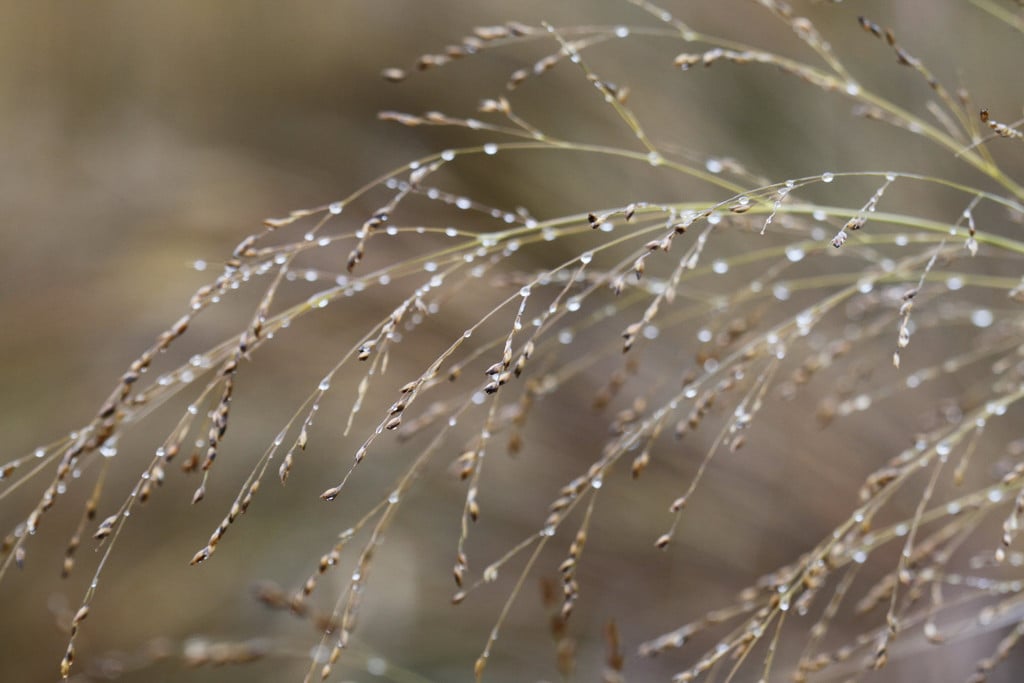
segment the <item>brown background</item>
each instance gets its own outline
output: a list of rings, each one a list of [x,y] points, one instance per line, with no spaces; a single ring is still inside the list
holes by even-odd
[[[4,462],[87,422],[128,362],[180,313],[206,275],[188,267],[196,258],[216,262],[266,217],[334,200],[369,178],[454,140],[478,141],[465,131],[408,130],[375,119],[380,108],[469,114],[480,98],[500,94],[506,74],[545,53],[535,47],[507,49],[391,87],[378,77],[383,66],[406,66],[478,26],[515,18],[530,23],[653,23],[633,6],[618,2],[352,2],[6,2],[0,29],[0,233],[4,254],[0,278],[0,419]],[[191,633],[232,640],[264,635],[284,644],[281,656],[248,668],[184,672],[175,661],[124,674],[125,681],[299,681],[313,632],[252,604],[244,589],[254,579],[271,578],[293,588],[328,544],[401,468],[401,462],[365,472],[367,493],[327,509],[315,497],[347,465],[353,444],[328,437],[284,491],[273,485],[208,566],[190,570],[187,560],[217,522],[251,461],[337,353],[334,337],[360,325],[358,315],[381,315],[372,305],[305,329],[287,350],[269,353],[233,416],[227,453],[205,506],[188,507],[192,485],[177,481],[125,531],[80,644],[82,672],[114,650],[127,662],[160,635],[177,651]],[[780,458],[723,470],[706,482],[700,517],[668,559],[650,547],[666,520],[663,505],[682,484],[662,480],[641,491],[621,480],[606,508],[577,622],[582,681],[601,665],[600,625],[611,616],[625,623],[627,648],[723,603],[738,589],[807,548],[847,512],[859,477],[892,452],[871,452],[892,424],[882,420],[864,449],[838,432],[814,444],[788,441],[785,428],[764,436],[777,454],[804,448],[834,456],[812,468]],[[687,149],[736,157],[773,179],[860,168],[961,173],[956,162],[918,140],[851,117],[847,101],[822,97],[769,69],[727,67],[682,76],[670,66],[678,45],[637,43],[633,48],[610,47],[595,63],[604,75],[633,87],[633,103],[657,139]],[[433,681],[465,681],[505,590],[484,591],[462,619],[446,605],[462,487],[439,475],[408,503],[409,522],[388,541],[386,568],[371,583],[362,637],[390,661]],[[976,98],[1010,121],[1019,110],[1019,36],[963,3],[903,2],[800,3],[864,82],[920,105],[928,91],[855,24],[858,12],[895,27],[903,42],[949,83],[971,86]],[[62,545],[78,504],[54,513],[30,548],[29,564],[0,585],[0,680],[53,681],[64,642],[53,615],[76,605],[89,577],[85,568],[68,583],[57,580]],[[535,528],[552,491],[600,450],[599,425],[584,413],[575,423],[543,418],[535,436],[538,456],[504,469],[477,556],[492,556]],[[454,176],[451,186],[478,197],[515,196],[540,216],[686,193],[659,178],[555,161],[545,168]],[[629,141],[576,72],[562,66],[520,100],[541,126],[579,139]],[[554,679],[552,650],[531,582],[491,666],[494,681]],[[701,29],[807,57],[785,27],[747,2],[679,3],[678,15]],[[0,519],[12,525],[36,492],[30,486],[0,502]],[[196,330],[195,350],[235,331],[227,315]],[[676,661],[630,662],[644,681],[679,669]],[[949,662],[933,657],[912,675],[917,680],[947,680]],[[958,657],[958,676],[991,647],[974,641]],[[139,468],[116,468],[111,490],[125,491]],[[340,680],[372,681],[356,659]],[[154,446],[142,438],[117,457],[126,460]],[[923,210],[929,216],[956,215],[958,207],[938,204]],[[908,188],[903,201],[928,204],[929,197]],[[468,321],[453,318],[448,333],[457,334]],[[82,565],[92,566],[91,548],[82,548]],[[900,681],[898,660],[888,674]]]

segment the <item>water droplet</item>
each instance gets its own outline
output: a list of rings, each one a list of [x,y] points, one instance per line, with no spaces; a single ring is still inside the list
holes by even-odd
[[[455,157],[455,152],[452,150],[444,150],[440,155],[441,159],[445,161],[452,161]]]
[[[488,143],[483,146],[483,150],[486,155],[492,155],[496,154],[499,148],[497,144],[493,143]]]
[[[343,210],[343,206],[342,202],[334,202],[329,205],[329,212],[334,215],[341,214]]]
[[[994,314],[988,309],[977,309],[971,313],[971,317],[970,318],[973,325],[980,328],[986,328],[992,325],[994,321]]]
[[[795,245],[791,245],[786,248],[786,256],[789,261],[795,263],[801,261],[805,255],[805,251],[800,247]]]
[[[719,274],[723,274],[727,273],[729,269],[729,265],[727,261],[719,259],[720,260],[715,260],[712,264],[712,269],[714,273]]]
[[[584,265],[590,264],[593,258],[593,253],[588,251],[580,255],[580,262]]]
[[[814,321],[814,318],[812,313],[808,311],[803,311],[795,317],[795,322],[801,335],[804,336],[808,334]]]
[[[629,36],[630,32],[628,27],[623,26],[619,26],[615,28],[615,33],[616,37],[621,38],[625,38]]]
[[[829,183],[833,182],[834,178],[834,174],[830,172],[826,172],[821,175],[821,180],[825,183]]]
[[[379,657],[368,657],[366,667],[369,674],[376,676],[384,676],[387,672],[388,666],[386,661]]]
[[[519,293],[521,297],[526,298],[530,296],[531,292],[531,287],[528,285],[526,285],[521,288]]]
[[[197,271],[201,272],[206,270],[208,265],[205,260],[196,260],[193,264],[193,268]]]
[[[330,382],[329,378],[325,378],[321,380],[317,388],[321,391],[325,391],[329,390],[330,386]]]
[[[722,172],[723,168],[723,164],[718,159],[710,158],[705,162],[705,167],[707,171],[714,174],[718,174]]]
[[[989,415],[1000,416],[1005,415],[1007,409],[1005,404],[1001,403],[991,402],[986,405],[986,410]]]

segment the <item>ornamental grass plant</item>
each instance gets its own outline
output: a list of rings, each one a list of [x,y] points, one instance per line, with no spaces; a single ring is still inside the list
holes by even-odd
[[[381,110],[392,147],[417,151],[391,170],[354,157],[365,183],[240,233],[234,251],[194,262],[205,279],[171,322],[136,354],[87,421],[0,465],[0,510],[5,524],[0,579],[8,627],[26,621],[45,647],[29,653],[0,650],[11,681],[45,673],[81,681],[650,681],[1017,680],[1023,668],[1024,438],[1019,426],[1024,395],[1024,139],[1019,71],[1024,10],[1014,2],[916,3],[731,2],[729,8],[629,1],[559,9],[474,28],[451,18],[451,37],[423,55],[390,44],[380,58],[409,62],[380,72],[398,103],[439,95],[427,108]],[[60,387],[49,387],[56,431],[63,429]]]

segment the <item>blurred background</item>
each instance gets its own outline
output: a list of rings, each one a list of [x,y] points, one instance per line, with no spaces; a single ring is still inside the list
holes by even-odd
[[[375,117],[383,109],[472,116],[479,99],[501,95],[507,75],[555,49],[553,42],[501,49],[390,85],[379,76],[384,67],[410,68],[421,54],[439,52],[478,26],[518,20],[528,23],[657,25],[649,15],[620,0],[542,1],[155,2],[86,2],[5,3],[0,30],[0,232],[5,252],[0,280],[0,421],[5,463],[88,422],[131,360],[185,310],[190,295],[212,276],[191,266],[198,259],[215,266],[267,217],[334,201],[383,172],[448,145],[483,142],[468,131],[401,127]],[[359,436],[342,438],[333,424],[313,441],[286,488],[270,484],[210,562],[193,569],[187,562],[216,526],[256,457],[333,362],[389,304],[371,297],[298,330],[283,350],[268,349],[240,390],[224,452],[202,506],[188,505],[193,485],[177,476],[126,526],[79,644],[78,674],[129,681],[301,681],[317,632],[250,599],[248,585],[265,578],[294,590],[333,541],[410,463],[407,458],[364,468],[358,492],[328,507],[316,497],[346,469]],[[681,541],[664,554],[651,546],[670,519],[663,509],[688,481],[680,475],[632,487],[623,475],[596,514],[599,529],[581,576],[583,595],[570,627],[578,649],[579,680],[594,680],[604,661],[603,623],[618,621],[633,680],[662,680],[681,667],[682,658],[645,661],[634,656],[636,644],[728,602],[736,591],[806,550],[848,513],[862,477],[894,453],[887,440],[905,437],[896,413],[887,420],[819,433],[812,445],[779,429],[765,431],[772,457],[726,465],[709,477]],[[671,67],[679,42],[640,40],[600,47],[592,64],[602,76],[631,88],[631,103],[655,141],[682,156],[733,158],[772,180],[854,169],[923,171],[983,182],[924,141],[850,115],[850,102],[822,94],[769,68],[722,66],[683,75]],[[415,492],[387,543],[363,611],[358,645],[337,680],[466,681],[511,583],[486,587],[455,611],[448,603],[463,488],[440,468]],[[894,28],[902,43],[952,86],[963,85],[1001,121],[1020,114],[1020,35],[965,3],[900,0],[896,2],[793,3],[817,25],[861,82],[921,113],[928,89],[855,22],[859,13]],[[6,681],[54,681],[66,638],[60,626],[76,608],[98,558],[86,542],[72,579],[58,579],[63,545],[79,514],[79,500],[56,506],[29,547],[27,564],[0,583],[0,678]],[[446,188],[488,201],[522,204],[540,218],[643,200],[708,198],[708,189],[644,169],[623,169],[586,159],[521,160],[512,155],[499,174],[473,167],[448,175]],[[490,524],[473,546],[474,571],[537,528],[555,491],[600,453],[605,419],[581,409],[567,420],[541,415],[531,427],[531,452],[496,464],[485,505]],[[542,129],[577,140],[636,145],[576,70],[564,64],[513,95],[514,107]],[[559,680],[536,576],[556,577],[562,549],[548,554],[526,586],[492,659],[487,681]],[[665,3],[696,29],[813,60],[787,27],[750,2]],[[246,666],[185,670],[178,655],[197,634],[212,641],[266,638],[275,656]],[[174,404],[121,448],[104,506],[114,508],[184,404]],[[941,221],[958,216],[963,201],[907,187],[894,202]],[[237,332],[248,309],[203,321],[182,353],[195,353]],[[893,662],[887,680],[949,680],[948,660]],[[5,533],[40,493],[31,484],[0,501]],[[411,353],[389,371],[398,385],[418,373],[428,355]],[[982,638],[956,657],[965,676],[993,644]],[[436,339],[452,339],[472,321],[453,314]],[[874,188],[852,184],[853,199],[834,198],[836,204],[862,204]],[[802,448],[834,456],[809,462],[782,457]],[[601,381],[592,377],[575,387],[584,406]],[[351,396],[330,406],[342,417]],[[1020,154],[1006,165],[1021,178]]]

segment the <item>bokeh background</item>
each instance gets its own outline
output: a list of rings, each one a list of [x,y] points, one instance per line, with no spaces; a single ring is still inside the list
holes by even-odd
[[[502,94],[506,75],[552,50],[552,45],[503,49],[392,85],[379,78],[384,66],[404,67],[481,26],[516,19],[532,24],[654,24],[650,17],[624,1],[388,1],[166,3],[105,1],[5,3],[0,30],[0,231],[5,255],[0,275],[0,419],[4,462],[87,422],[129,362],[183,311],[192,292],[211,276],[190,266],[197,258],[215,264],[266,218],[337,199],[380,173],[449,144],[480,141],[467,131],[402,128],[375,118],[381,108],[471,115],[479,99]],[[176,477],[125,529],[80,642],[78,672],[128,681],[300,681],[316,633],[307,625],[258,606],[246,589],[259,578],[295,588],[333,540],[409,461],[365,468],[358,492],[327,507],[316,496],[346,468],[357,441],[325,428],[285,489],[270,485],[208,564],[192,569],[186,563],[216,525],[253,460],[353,335],[385,310],[371,298],[297,331],[289,347],[266,353],[238,398],[225,452],[203,505],[189,506],[192,486]],[[582,575],[584,597],[573,622],[581,680],[593,680],[604,659],[601,626],[612,617],[620,624],[634,680],[664,680],[683,660],[639,661],[634,645],[729,601],[734,592],[808,548],[848,512],[861,478],[894,452],[885,445],[902,434],[899,415],[887,418],[794,441],[781,423],[764,436],[772,456],[712,471],[681,542],[664,554],[651,547],[667,520],[663,506],[686,480],[667,478],[633,489],[623,477],[598,513],[600,530]],[[822,95],[767,68],[729,66],[683,75],[670,66],[679,45],[638,40],[595,51],[594,65],[602,75],[633,88],[631,102],[655,140],[679,151],[737,158],[771,179],[864,168],[962,174],[956,161],[917,138],[850,116],[850,102]],[[363,613],[361,643],[339,680],[465,681],[510,584],[485,590],[454,612],[448,603],[462,487],[441,471],[418,488],[388,543]],[[920,110],[928,89],[855,23],[858,13],[895,28],[903,43],[951,85],[962,84],[1004,121],[1020,112],[1020,36],[964,2],[793,3],[812,18],[863,82]],[[0,584],[0,680],[53,681],[66,638],[59,625],[79,601],[97,556],[83,546],[78,574],[66,582],[58,579],[63,542],[78,513],[77,503],[58,506],[29,548],[28,564]],[[540,416],[528,455],[495,466],[489,525],[474,549],[475,569],[536,528],[553,491],[599,453],[604,424],[583,409],[564,419]],[[512,197],[539,217],[586,210],[641,199],[670,199],[698,189],[649,171],[552,158],[545,167],[513,157],[500,171],[452,173],[448,188],[481,198]],[[576,71],[563,64],[513,100],[538,126],[575,139],[630,144],[628,135]],[[530,580],[495,651],[488,681],[556,680],[554,650],[534,581]],[[683,19],[706,32],[805,56],[788,28],[748,2],[665,3]],[[276,656],[238,668],[184,670],[177,655],[196,633],[217,641],[267,637]],[[179,407],[122,448],[109,490],[125,491]],[[892,680],[949,680],[950,660],[934,657],[890,666]],[[242,318],[226,314],[203,322],[187,348],[197,351],[235,332]],[[961,206],[908,188],[899,199],[931,216],[956,216]],[[0,501],[5,531],[39,492],[29,485]],[[992,648],[984,637],[956,654],[960,675]],[[418,370],[426,356],[397,359],[396,380]],[[453,314],[437,336],[458,335],[469,321]],[[535,574],[555,577],[558,552]],[[174,656],[149,664],[154,647]],[[595,378],[577,387],[584,394],[599,385]]]

